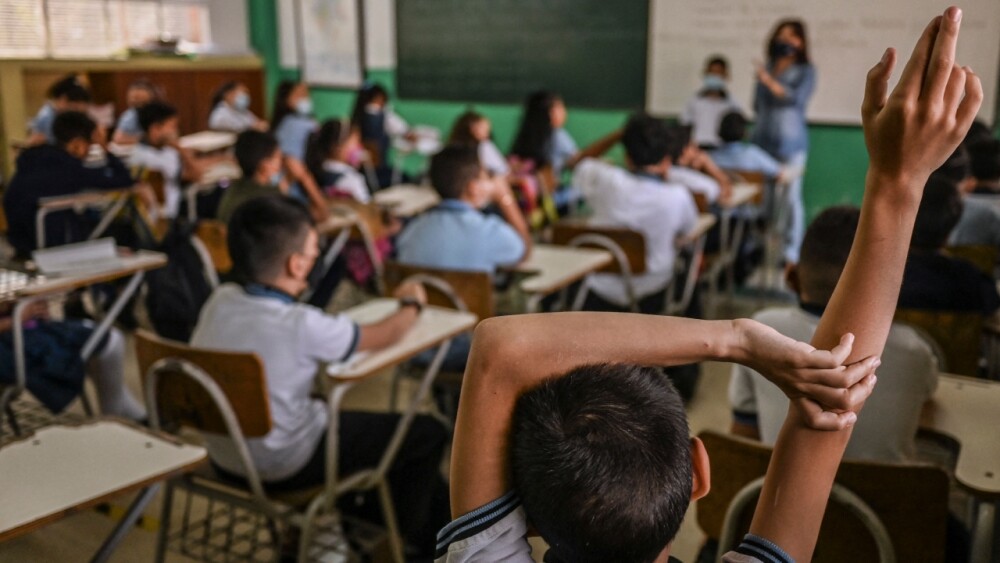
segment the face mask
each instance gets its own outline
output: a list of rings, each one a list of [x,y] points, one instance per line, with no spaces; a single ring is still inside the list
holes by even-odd
[[[782,58],[793,55],[798,54],[798,49],[794,46],[786,42],[780,41],[776,41],[771,45],[770,54],[772,58]]]
[[[721,76],[713,74],[704,75],[703,82],[703,90],[714,91],[718,91],[725,90],[726,86],[726,82]]]
[[[249,107],[251,100],[250,95],[244,92],[239,92],[236,96],[234,100],[234,107],[241,110],[245,110]]]
[[[359,167],[363,162],[365,153],[363,147],[355,147],[354,149],[350,150],[345,159],[347,164],[355,168]]]
[[[279,185],[283,178],[283,172],[279,171],[271,175],[268,181],[272,185]]]
[[[311,114],[313,108],[311,99],[307,98],[303,98],[298,101],[295,106],[295,110],[298,114],[303,116]]]
[[[364,107],[366,113],[373,114],[377,114],[383,112],[383,107],[376,104],[369,104]]]

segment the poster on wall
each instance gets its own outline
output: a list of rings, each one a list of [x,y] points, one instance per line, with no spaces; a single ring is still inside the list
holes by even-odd
[[[342,88],[358,88],[364,81],[360,0],[297,0],[298,48],[303,80],[311,86]]]

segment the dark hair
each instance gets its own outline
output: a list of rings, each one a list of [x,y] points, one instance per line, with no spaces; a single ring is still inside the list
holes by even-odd
[[[722,141],[727,143],[741,141],[745,138],[747,122],[746,118],[739,111],[734,111],[726,114],[721,121],[718,133],[719,137]]]
[[[175,106],[159,100],[155,100],[137,109],[137,116],[140,126],[144,133],[148,133],[151,126],[161,123],[177,115],[178,112]]]
[[[428,173],[432,185],[443,199],[459,199],[462,195],[469,183],[475,180],[481,172],[482,169],[477,150],[473,148],[459,145],[449,145],[436,154],[431,159]]]
[[[242,83],[238,81],[232,80],[224,83],[214,92],[211,103],[211,107],[214,108],[224,101],[225,96],[238,87]]]
[[[151,96],[153,100],[159,100],[164,97],[161,88],[150,80],[145,78],[134,79],[129,85],[127,89],[141,89],[147,91]]]
[[[250,199],[236,208],[228,223],[227,243],[233,265],[233,271],[240,283],[267,282],[280,275],[284,263],[291,254],[300,251],[309,228],[313,228],[314,224],[307,209],[301,202],[287,196],[275,195]]]
[[[797,63],[802,64],[806,64],[810,63],[808,43],[806,28],[805,24],[802,20],[796,19],[785,19],[778,22],[774,28],[771,34],[766,47],[765,57],[770,61],[772,60],[772,49],[777,41],[777,37],[782,29],[787,26],[791,28],[794,34],[802,40],[802,47],[797,54]]]
[[[64,111],[58,113],[53,122],[52,133],[58,147],[64,147],[74,140],[80,138],[90,142],[96,129],[96,124],[86,113],[75,111]]]
[[[965,146],[960,144],[956,149],[940,167],[934,171],[932,175],[944,178],[957,185],[969,178],[972,174],[970,156]]]
[[[478,148],[479,142],[472,133],[472,127],[475,123],[487,119],[483,115],[471,110],[469,110],[460,115],[456,120],[449,135],[448,144],[453,145],[460,145]]]
[[[352,126],[360,128],[362,125],[366,106],[380,97],[388,99],[388,92],[380,83],[370,83],[362,86],[357,93],[351,116],[351,122]]]
[[[665,121],[645,113],[638,113],[631,116],[625,126],[622,138],[622,143],[632,164],[637,167],[659,164],[666,157],[674,159],[678,156],[680,149],[676,133]]]
[[[47,97],[51,99],[56,99],[65,97],[70,99],[70,101],[76,101],[85,102],[90,101],[90,95],[86,88],[76,74],[69,74],[52,84],[47,91]],[[81,90],[84,94],[86,99],[73,99],[73,97],[81,98]]]
[[[279,146],[277,141],[272,134],[251,129],[242,132],[237,136],[234,148],[235,157],[246,179],[253,177],[262,161],[272,156]]]
[[[727,73],[729,67],[727,59],[721,55],[711,55],[707,60],[705,66],[705,72],[707,72],[712,66],[717,65],[721,65]]]
[[[333,150],[341,145],[347,137],[350,131],[350,126],[345,120],[337,119],[329,119],[323,123],[319,129],[310,134],[305,155],[305,163],[310,173],[322,187],[322,179],[325,175],[323,165]]]
[[[968,152],[970,159],[971,175],[978,180],[991,181],[995,181],[1000,180],[1000,140],[992,138],[988,138],[971,144],[968,148]]]
[[[553,130],[550,113],[553,106],[562,99],[555,92],[545,91],[536,91],[528,96],[525,102],[521,123],[510,152],[519,157],[533,160],[537,167],[542,167],[549,164],[549,152]]]
[[[682,401],[668,378],[658,368],[604,364],[577,367],[564,375],[549,379],[519,397],[513,413],[511,439],[511,463],[514,488],[520,496],[529,521],[549,544],[553,554],[561,561],[587,562],[624,561],[653,561],[676,535],[689,504],[692,490],[692,473],[689,430]]]
[[[951,232],[959,221],[963,210],[963,204],[957,185],[945,177],[932,175],[925,187],[916,218],[910,246],[916,249],[937,251],[945,245]]]
[[[978,119],[974,120],[963,141],[963,144],[969,147],[973,144],[983,141],[994,139],[993,133],[989,125]]]
[[[78,84],[74,84],[62,91],[60,95],[55,98],[65,98],[68,102],[87,103],[92,100],[90,92],[84,87]]]
[[[837,206],[825,209],[812,222],[805,233],[801,247],[798,268],[801,293],[807,293],[812,305],[826,306],[830,299],[846,264],[855,236],[860,218],[860,210],[853,206]]]
[[[294,109],[290,107],[288,100],[291,94],[300,83],[296,81],[288,80],[283,80],[277,87],[275,92],[271,117],[271,128],[272,132],[278,128],[284,118],[289,115],[294,113]]]

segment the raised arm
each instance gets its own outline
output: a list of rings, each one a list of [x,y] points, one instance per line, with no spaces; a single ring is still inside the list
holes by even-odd
[[[567,160],[564,166],[565,169],[571,170],[582,160],[586,158],[598,158],[603,155],[619,142],[622,140],[623,130],[618,130],[601,138],[589,145]]]
[[[953,64],[961,14],[954,6],[929,24],[916,46],[896,88],[888,95],[888,81],[897,57],[891,48],[869,73],[862,113],[870,163],[858,232],[842,276],[813,338],[813,345],[822,348],[835,342],[838,335],[849,331],[857,336],[857,343],[847,361],[881,354],[893,317],[912,230],[923,187],[930,174],[953,152],[970,126],[982,100],[981,84],[971,70]],[[850,428],[837,432],[816,432],[803,424],[804,399],[794,399],[776,445],[750,531],[779,545],[797,561],[810,561],[835,474],[851,433]]]

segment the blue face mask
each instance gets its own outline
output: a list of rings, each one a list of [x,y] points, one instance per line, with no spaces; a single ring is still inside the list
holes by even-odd
[[[279,185],[283,178],[283,172],[279,171],[271,175],[269,179],[269,183],[276,186]]]
[[[307,98],[303,98],[298,101],[295,106],[295,111],[300,115],[306,116],[311,114],[313,109],[312,103],[311,99]]]
[[[245,110],[248,109],[251,101],[250,95],[244,92],[239,92],[236,96],[234,100],[234,107],[241,110]]]
[[[721,76],[714,74],[706,74],[703,79],[703,90],[714,91],[724,91],[726,88],[726,81]]]

